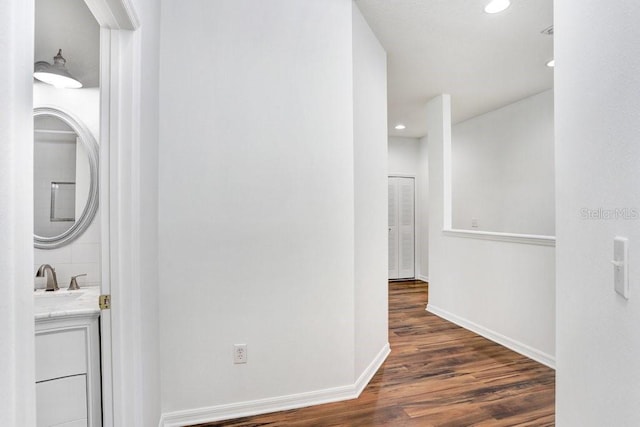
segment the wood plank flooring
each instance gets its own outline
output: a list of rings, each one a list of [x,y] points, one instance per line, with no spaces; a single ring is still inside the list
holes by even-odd
[[[553,370],[535,362],[425,311],[429,285],[419,281],[389,283],[389,338],[392,351],[387,360],[358,399],[263,415],[200,425],[204,427],[223,426],[235,427],[246,426],[418,426],[423,427],[554,426],[555,374]]]

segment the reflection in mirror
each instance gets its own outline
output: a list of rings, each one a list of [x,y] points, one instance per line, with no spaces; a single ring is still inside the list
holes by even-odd
[[[75,198],[76,186],[75,182],[51,182],[51,198],[50,221],[53,222],[75,222]]]
[[[81,234],[91,222],[97,208],[98,162],[97,144],[86,128],[71,116],[57,109],[44,107],[35,109],[34,116],[34,224],[35,246],[44,249],[59,247],[70,242]]]
[[[553,236],[555,232],[554,179],[554,145],[553,90],[548,90],[452,126],[451,151],[451,184],[452,229],[524,235]]]

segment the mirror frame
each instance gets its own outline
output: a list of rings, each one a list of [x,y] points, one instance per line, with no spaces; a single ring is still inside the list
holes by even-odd
[[[99,150],[97,142],[87,127],[79,120],[69,113],[64,111],[57,107],[48,106],[34,107],[33,115],[34,119],[39,116],[53,116],[63,121],[75,131],[86,150],[89,162],[90,178],[89,192],[86,204],[81,215],[69,229],[59,235],[50,237],[45,237],[39,236],[34,233],[34,247],[40,249],[53,249],[58,248],[70,243],[77,238],[86,230],[93,220],[98,209],[99,193],[98,185],[99,173]]]

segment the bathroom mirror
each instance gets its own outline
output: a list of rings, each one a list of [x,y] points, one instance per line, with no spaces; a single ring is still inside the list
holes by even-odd
[[[52,107],[39,107],[34,109],[34,247],[42,249],[53,249],[66,245],[82,234],[91,223],[96,213],[98,205],[98,146],[93,136],[84,124],[68,113]]]

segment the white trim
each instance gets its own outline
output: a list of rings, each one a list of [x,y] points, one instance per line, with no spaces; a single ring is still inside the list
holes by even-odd
[[[145,398],[135,391],[138,379],[130,373],[138,371],[140,349],[139,340],[131,339],[140,328],[131,305],[139,302],[134,298],[139,285],[128,273],[136,269],[134,261],[127,250],[136,244],[127,245],[124,236],[131,235],[127,227],[133,220],[125,190],[133,186],[128,168],[134,170],[128,150],[139,143],[139,136],[131,122],[138,109],[140,96],[133,82],[140,78],[138,48],[130,42],[136,32],[126,31],[139,29],[140,24],[131,0],[84,0],[100,26],[100,160],[101,164],[100,189],[102,256],[102,292],[112,294],[115,305],[113,310],[102,311],[100,324],[101,332],[101,352],[103,412],[103,423],[104,427],[135,424],[134,419],[139,420]]]
[[[513,243],[538,245],[543,246],[550,246],[555,247],[556,241],[556,236],[519,234],[498,232],[494,232],[454,229],[443,229],[443,235],[450,237],[470,238],[486,240],[499,241]]]
[[[357,398],[384,362],[390,351],[388,342],[360,376],[354,384],[309,392],[264,399],[186,410],[163,413],[159,423],[159,427],[179,427],[197,424],[237,418],[293,409]]]
[[[367,367],[356,381],[354,385],[357,393],[355,397],[359,397],[362,392],[385,361],[391,351],[389,343],[386,343],[380,351]]]
[[[396,173],[388,173],[388,178],[396,177],[403,178],[412,178],[417,179],[417,175],[415,174]]]
[[[555,357],[551,355],[491,330],[447,311],[434,306],[432,304],[428,304],[425,310],[431,313],[497,343],[527,357],[551,368],[555,370]]]
[[[429,280],[428,276],[421,275],[417,275],[416,278],[417,279],[425,282],[429,282]]]
[[[100,142],[99,146],[100,152],[100,201],[99,205],[101,221],[101,294],[111,294],[111,264],[110,241],[110,200],[111,196],[110,187],[110,146],[111,124],[110,120],[111,84],[111,39],[112,31],[106,28],[100,28]],[[112,347],[111,314],[110,310],[103,310],[101,314],[100,328],[101,350],[102,392],[102,418],[104,427],[110,427],[114,425],[112,358]]]
[[[120,71],[112,77],[110,112],[111,137],[109,182],[110,186],[110,247],[112,304],[111,310],[114,426],[143,425],[144,412],[149,397],[140,391],[143,381],[141,332],[140,305],[140,265],[138,261],[139,239],[138,219],[136,215],[138,211],[140,189],[138,175],[139,165],[135,164],[140,141],[136,120],[139,115],[140,96],[138,83],[140,79],[139,46],[140,32],[119,31],[113,30],[112,35],[112,70]]]
[[[130,0],[85,0],[86,5],[94,16],[96,20],[102,28],[116,29],[133,30],[137,29],[140,25],[139,20],[132,5]]]

